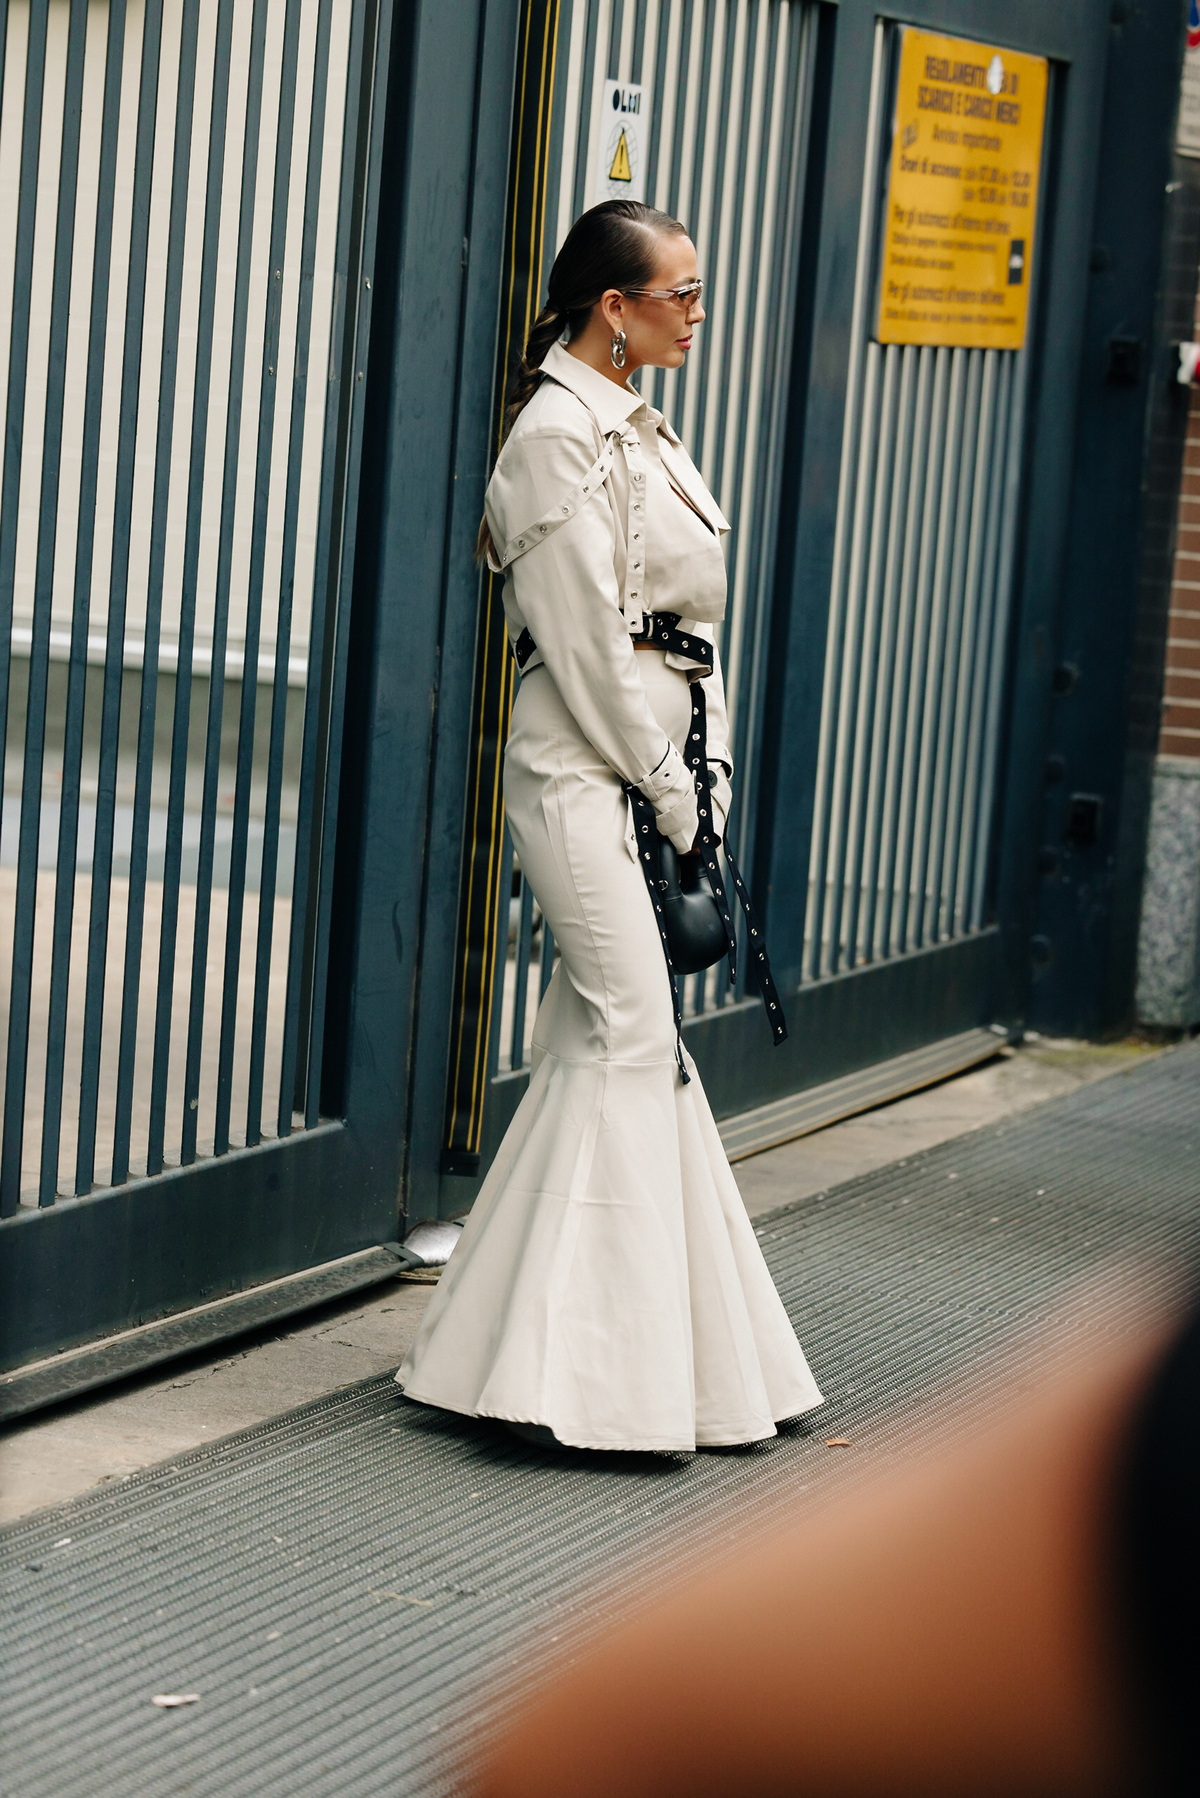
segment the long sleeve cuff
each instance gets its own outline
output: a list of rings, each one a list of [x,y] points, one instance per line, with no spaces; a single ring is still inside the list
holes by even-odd
[[[698,826],[698,817],[694,779],[676,748],[670,744],[667,754],[657,768],[637,784],[656,812],[659,833],[668,838],[680,853],[686,853],[691,849]]]

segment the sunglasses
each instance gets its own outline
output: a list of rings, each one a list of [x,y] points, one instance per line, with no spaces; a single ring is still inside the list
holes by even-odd
[[[674,301],[688,309],[700,299],[704,285],[702,279],[688,285],[677,288],[664,290],[652,289],[628,289],[622,290],[627,297],[649,297]]]

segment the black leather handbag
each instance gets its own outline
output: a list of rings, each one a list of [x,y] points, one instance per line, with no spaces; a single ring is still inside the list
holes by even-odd
[[[717,906],[700,854],[679,856],[668,839],[660,838],[658,845],[661,901],[672,967],[678,976],[694,974],[722,960],[728,953],[729,946],[726,925]]]

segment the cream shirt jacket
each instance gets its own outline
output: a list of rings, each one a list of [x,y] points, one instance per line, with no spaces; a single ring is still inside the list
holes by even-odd
[[[537,646],[522,672],[544,664],[587,739],[623,780],[639,787],[656,810],[659,831],[686,853],[698,829],[693,777],[650,708],[630,634],[641,632],[645,611],[678,612],[681,631],[713,643],[713,628],[724,616],[727,580],[720,539],[730,528],[672,427],[633,388],[610,381],[555,344],[542,364],[545,378],[516,421],[487,488],[485,510],[495,552],[488,560],[495,573],[505,572],[503,600],[511,643],[527,628]],[[732,764],[719,655],[714,642],[714,668],[705,685],[709,761],[717,775],[712,800],[719,832],[729,810]],[[667,662],[700,679],[703,666],[671,653]],[[631,826],[627,841],[636,859]]]

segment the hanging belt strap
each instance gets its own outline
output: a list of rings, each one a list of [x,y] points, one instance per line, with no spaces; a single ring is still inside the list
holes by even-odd
[[[692,768],[696,783],[701,858],[712,893],[726,929],[730,984],[736,983],[737,963],[736,934],[717,857],[708,778],[706,704],[703,679],[691,682],[692,718],[684,760]],[[748,952],[776,1047],[788,1038],[783,1010],[771,972],[765,939],[748,891],[726,840],[725,859],[745,917],[748,939]]]

